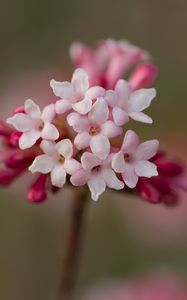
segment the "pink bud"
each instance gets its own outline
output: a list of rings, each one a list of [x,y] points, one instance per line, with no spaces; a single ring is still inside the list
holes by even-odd
[[[10,128],[2,121],[0,119],[0,136],[5,137],[9,137],[11,132]]]
[[[9,139],[9,144],[14,147],[18,147],[19,141],[20,136],[21,138],[22,133],[20,132],[14,131],[16,132],[12,132]]]
[[[157,169],[159,173],[160,175],[160,173],[165,176],[171,177],[179,175],[183,173],[184,169],[181,165],[175,162],[173,162],[169,161],[161,160],[154,163],[157,165]]]
[[[13,112],[13,114],[21,113],[25,113],[25,111],[24,106],[18,106]]]
[[[142,179],[139,179],[138,186],[137,185],[138,191],[141,197],[148,201],[152,203],[160,203],[160,194],[158,190],[147,181]]]
[[[11,184],[14,179],[20,174],[22,173],[24,169],[22,168],[16,170],[10,169],[5,169],[0,171],[0,186],[5,186]]]
[[[132,74],[131,75],[129,80],[133,90],[137,90],[138,89],[147,87],[153,84],[157,76],[158,70],[156,66],[146,63],[148,64],[142,64],[136,67]]]
[[[38,203],[42,202],[46,199],[47,195],[46,190],[46,185],[47,175],[41,174],[30,188],[27,194],[27,196],[28,200],[34,203]]]
[[[16,153],[14,153],[8,157],[5,161],[6,166],[10,168],[17,169],[15,168],[20,168],[20,166],[25,166],[30,165],[30,162],[31,164],[34,158],[34,156],[27,153],[28,154],[24,153],[26,152],[20,151]]]

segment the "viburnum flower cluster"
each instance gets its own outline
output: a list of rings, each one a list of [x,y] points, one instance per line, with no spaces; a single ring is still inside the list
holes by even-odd
[[[2,155],[2,161],[6,167],[0,173],[0,185],[8,185],[19,175],[27,170],[36,175],[36,179],[28,191],[28,199],[34,202],[39,202],[46,199],[48,188],[55,193],[67,183],[75,187],[84,186],[90,189],[92,199],[97,200],[107,187],[115,190],[136,189],[145,199],[154,202],[170,202],[164,200],[163,193],[152,178],[160,177],[157,161],[159,142],[155,139],[144,142],[141,142],[137,134],[132,130],[127,130],[126,125],[131,119],[137,121],[145,123],[152,123],[152,119],[143,111],[150,106],[152,101],[156,96],[156,90],[152,88],[145,88],[153,83],[157,72],[156,67],[150,63],[150,57],[147,52],[124,41],[105,40],[99,43],[95,50],[76,42],[71,46],[70,53],[73,61],[77,68],[73,73],[71,81],[62,81],[51,80],[50,85],[57,100],[41,109],[32,99],[25,100],[24,106],[18,107],[14,112],[12,116],[7,119],[6,124],[2,122],[0,132],[5,150]],[[129,69],[135,68],[128,80],[121,79]],[[169,188],[165,194],[168,199],[172,192]]]

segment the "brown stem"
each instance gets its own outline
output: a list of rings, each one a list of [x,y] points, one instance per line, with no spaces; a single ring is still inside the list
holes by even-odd
[[[87,196],[87,189],[80,189],[76,191],[75,196],[73,200],[72,210],[70,224],[70,228],[66,243],[66,250],[64,259],[64,263],[63,270],[60,281],[60,287],[59,291],[58,300],[68,300],[72,297],[75,280],[77,269],[77,261],[79,253],[81,242],[82,234],[81,227],[82,229],[83,218]]]

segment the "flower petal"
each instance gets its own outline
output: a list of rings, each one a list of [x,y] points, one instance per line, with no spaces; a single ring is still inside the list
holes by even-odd
[[[156,90],[153,88],[149,88],[151,89],[141,89],[136,91],[131,94],[130,99],[128,103],[128,111],[131,112],[138,112],[142,111],[148,107],[150,106],[151,102],[155,97],[156,95]]]
[[[115,91],[117,92],[119,100],[119,103],[122,104],[122,108],[124,105],[128,100],[130,96],[131,88],[130,84],[126,81],[122,79],[120,79],[117,83],[115,87]]]
[[[72,106],[73,109],[81,114],[85,115],[86,114],[91,110],[92,104],[92,100],[88,99],[85,98],[85,99],[74,104]]]
[[[90,177],[90,171],[84,170],[85,169],[81,169],[79,170],[72,175],[70,179],[71,183],[75,186],[81,186],[85,185],[88,181]]]
[[[136,152],[136,158],[139,160],[148,160],[154,156],[157,152],[158,150],[159,144],[158,140],[151,140],[140,144],[137,149]]]
[[[113,119],[116,125],[121,126],[122,126],[128,122],[129,121],[129,117],[127,113],[122,109],[119,107],[117,106],[112,109],[112,113]]]
[[[75,95],[75,92],[73,87],[71,83],[66,81],[62,82],[56,81],[53,79],[50,81],[50,85],[53,90],[53,92],[55,95],[56,96],[62,98],[66,100],[70,100],[74,99]]]
[[[64,139],[60,141],[56,144],[56,146],[57,152],[65,158],[68,159],[72,157],[73,153],[73,147],[72,142],[68,139]]]
[[[52,185],[58,187],[58,188],[62,188],[66,181],[66,173],[63,166],[61,165],[55,165],[55,166],[51,172],[51,179]]]
[[[101,160],[96,156],[92,153],[88,152],[84,152],[82,156],[81,155],[81,159],[82,167],[86,170],[90,170],[95,167],[101,164]]]
[[[88,181],[88,185],[91,192],[91,196],[94,201],[97,201],[100,195],[104,192],[106,188],[106,184],[104,180],[100,177],[102,176],[95,175],[97,176],[92,176]]]
[[[72,81],[71,81],[75,89],[75,91],[81,94],[84,94],[87,90],[89,87],[88,75],[87,74],[83,69],[79,68],[75,70],[72,77]]]
[[[122,172],[122,176],[125,183],[129,188],[133,188],[137,185],[138,179],[138,178],[137,174],[136,174],[133,166],[129,164],[126,164],[125,170],[123,174]]]
[[[131,112],[127,115],[129,115],[129,118],[130,116],[133,120],[145,123],[152,124],[153,122],[153,120],[148,116],[144,113],[140,112]]]
[[[40,143],[40,147],[44,153],[50,156],[57,156],[57,151],[55,145],[56,147],[56,143],[52,141],[48,141],[44,140]]]
[[[90,123],[90,121],[89,121],[87,116],[80,115],[79,113],[73,112],[71,113],[67,116],[67,121],[69,125],[73,127],[73,129],[77,132],[87,131],[87,129]]]
[[[101,134],[92,137],[90,143],[90,147],[92,151],[95,155],[101,159],[106,159],[110,151],[110,143],[107,137]]]
[[[102,124],[107,120],[109,115],[109,111],[107,103],[104,99],[105,98],[98,98],[96,102],[93,105],[91,110],[88,115],[89,120],[94,123],[98,124]]]
[[[24,107],[24,109],[26,113],[27,114],[33,119],[39,119],[41,114],[40,109],[40,107],[36,104],[35,103],[33,100],[29,99],[28,98],[25,102]]]
[[[72,175],[76,172],[81,169],[81,165],[76,159],[70,158],[72,159],[66,159],[64,163],[64,168],[67,173],[71,175]]]
[[[54,118],[56,113],[55,110],[55,104],[49,104],[51,105],[47,105],[43,110],[41,115],[41,119],[45,122],[49,122],[50,123],[52,122]]]
[[[50,173],[53,168],[54,164],[54,162],[53,158],[45,154],[44,154],[36,157],[32,164],[29,168],[29,171],[33,172],[31,173],[39,172],[43,174],[44,174]]]
[[[6,122],[14,127],[17,131],[21,132],[25,132],[31,130],[33,127],[33,123],[30,117],[27,115],[23,113],[18,113],[13,116],[9,118],[8,118]]]
[[[113,155],[112,160],[112,167],[115,171],[115,172],[119,173],[123,173],[125,170],[126,165],[125,162],[123,152],[122,153],[121,151]]]
[[[78,150],[84,149],[84,148],[88,147],[91,139],[91,136],[86,132],[81,132],[83,133],[78,133],[75,138],[74,140],[74,144]]]
[[[153,176],[157,176],[158,174],[156,165],[151,162],[150,162],[146,160],[141,160],[136,162],[134,168],[135,166],[135,171],[138,176],[148,177],[149,178]]]
[[[99,97],[103,97],[105,94],[105,89],[99,86],[94,86],[90,88],[89,88],[85,94],[85,98],[93,100],[98,98]]]
[[[33,130],[26,132],[23,133],[19,139],[19,145],[20,149],[24,150],[25,149],[32,147],[40,137],[40,132],[36,130],[33,129]]]
[[[107,103],[110,107],[113,107],[117,105],[117,94],[116,92],[112,90],[108,90],[107,92],[106,90],[106,94],[104,98]]]
[[[46,122],[41,132],[41,136],[43,139],[50,140],[57,140],[59,137],[59,133],[57,129],[53,124]]]
[[[110,169],[104,169],[102,172],[102,177],[104,178],[106,185],[110,188],[114,189],[119,190],[123,188],[124,188],[124,183],[118,179],[114,171]]]
[[[128,152],[134,152],[138,146],[140,142],[139,143],[139,138],[137,134],[133,131],[132,130],[128,130],[125,135],[122,146],[122,150],[124,154],[124,152],[130,153]]]
[[[119,136],[122,132],[122,128],[118,126],[116,126],[114,122],[110,120],[106,121],[101,127],[101,133],[109,138],[113,138]]]
[[[55,110],[57,114],[62,114],[70,110],[71,108],[71,104],[68,100],[64,100],[60,99],[62,100],[58,100],[55,105]]]

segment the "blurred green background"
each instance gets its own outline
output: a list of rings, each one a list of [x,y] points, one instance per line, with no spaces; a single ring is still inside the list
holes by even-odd
[[[95,40],[112,37],[118,39],[125,38],[149,51],[159,67],[159,77],[156,85],[158,92],[157,99],[149,110],[155,121],[154,126],[136,125],[138,132],[145,138],[157,137],[172,156],[185,159],[186,149],[186,133],[187,87],[186,80],[187,58],[187,0],[114,0],[82,0],[56,1],[26,0],[4,1],[0,0],[0,34],[1,38],[0,57],[0,104],[1,118],[5,118],[15,105],[20,104],[28,97],[34,97],[41,102],[52,97],[48,81],[53,77],[63,80],[73,71],[68,53],[70,43],[75,40],[80,40],[86,43],[94,44]],[[109,191],[97,204],[90,201],[85,231],[85,238],[77,287],[77,292],[110,278],[125,278],[146,272],[162,269],[176,272],[187,278],[187,234],[185,230],[187,223],[187,206],[185,202],[187,197],[183,195],[183,203],[180,208],[166,209],[148,205],[138,199],[117,196]],[[11,187],[1,191],[0,212],[0,299],[7,300],[53,300],[58,281],[61,253],[64,248],[63,240],[67,226],[69,210],[69,197],[60,195],[50,198],[46,203],[36,206],[27,203],[25,197],[27,178],[22,178]],[[140,226],[148,214],[150,218],[145,225]],[[155,216],[153,227],[151,214]],[[138,216],[140,209],[142,213],[138,222]],[[167,228],[170,228],[169,239],[167,233]],[[139,226],[139,233],[135,228]],[[150,239],[143,239],[150,235]],[[166,235],[160,234],[164,231]]]

